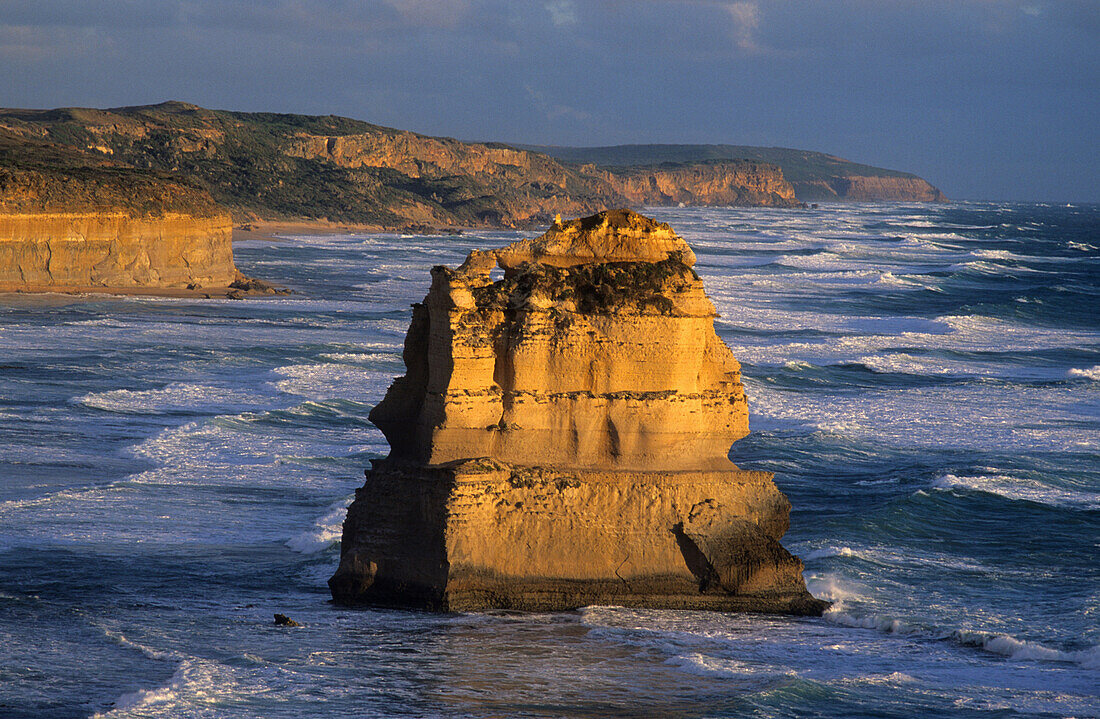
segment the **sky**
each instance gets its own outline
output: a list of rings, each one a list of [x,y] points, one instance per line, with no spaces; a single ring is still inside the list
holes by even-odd
[[[642,143],[724,143],[791,147],[826,152],[859,162],[917,173],[956,199],[1100,202],[1100,0],[0,0],[0,107],[121,107],[176,99],[216,109],[343,115],[383,125],[470,140],[566,145]]]

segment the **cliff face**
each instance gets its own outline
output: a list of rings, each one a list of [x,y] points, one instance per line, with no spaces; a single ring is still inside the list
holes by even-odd
[[[761,204],[787,206],[791,191],[778,170],[747,162],[727,162],[712,167],[604,169],[564,164],[544,154],[496,144],[472,143],[405,132],[339,117],[212,111],[179,102],[103,111],[77,108],[47,111],[0,110],[0,131],[30,142],[41,141],[68,146],[74,152],[144,170],[172,173],[205,189],[240,220],[321,219],[391,228],[415,226],[510,226],[546,222],[557,213],[584,214],[627,204]]]
[[[940,190],[921,178],[908,176],[876,176],[846,175],[811,181],[804,181],[792,183],[799,197],[806,200],[891,201],[946,202],[947,199]]]
[[[662,163],[697,164],[735,160],[768,164],[779,168],[799,201],[922,201],[946,202],[947,198],[934,186],[913,174],[854,162],[829,154],[788,148],[709,144],[684,145],[657,144],[653,145],[626,145],[602,147],[566,147],[520,146],[526,149],[544,152],[566,163],[589,163],[621,172]]]
[[[230,218],[226,215],[204,218],[181,214],[169,214],[157,217],[136,217],[123,213],[24,213],[20,214],[0,214],[0,291],[148,287],[177,288],[195,284],[208,287],[225,287],[234,281],[236,273],[232,255]]]
[[[816,613],[824,606],[805,591],[799,562],[777,543],[787,527],[789,505],[767,473],[739,471],[727,458],[730,443],[748,434],[747,409],[737,362],[713,331],[714,310],[692,268],[694,254],[669,227],[628,211],[613,211],[555,226],[543,236],[491,252],[474,252],[457,271],[437,266],[425,303],[416,306],[405,346],[406,375],[396,380],[370,417],[391,442],[391,457],[374,464],[345,521],[341,563],[330,583],[335,600],[459,610],[491,608],[566,609],[593,603]],[[494,283],[489,272],[499,264],[505,277]]]
[[[62,145],[0,133],[0,291],[32,291],[142,288],[181,288],[190,285],[224,288],[236,279],[231,243],[231,219],[205,192],[169,176],[139,170],[101,158],[89,157]]]
[[[613,171],[605,171],[604,175],[614,188],[635,205],[761,206],[795,207],[802,204],[795,196],[795,191],[777,166],[753,162],[717,161],[713,162],[618,168]]]

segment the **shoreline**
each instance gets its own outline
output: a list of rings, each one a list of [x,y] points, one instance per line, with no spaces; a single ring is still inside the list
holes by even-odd
[[[352,234],[374,234],[385,233],[431,235],[458,235],[474,228],[470,226],[455,227],[451,226],[438,227],[426,225],[410,225],[402,227],[355,223],[339,223],[322,220],[302,220],[270,221],[260,220],[235,224],[232,229],[232,240],[236,242],[249,240],[270,241],[283,241],[286,235],[301,235],[306,236]]]
[[[246,222],[232,227],[232,241],[236,242],[249,240],[272,241],[283,241],[285,235],[322,235],[389,232],[398,230],[378,225],[347,223],[336,223],[319,220],[304,220],[300,221],[262,221]]]
[[[27,285],[16,288],[0,287],[0,299],[10,296],[39,296],[48,294],[73,296],[88,295],[106,295],[136,297],[158,297],[188,299],[229,299],[242,300],[248,297],[263,297],[286,296],[289,292],[267,292],[260,290],[246,290],[229,286],[198,287],[193,289],[181,288],[145,287],[140,286],[128,287],[74,286]]]

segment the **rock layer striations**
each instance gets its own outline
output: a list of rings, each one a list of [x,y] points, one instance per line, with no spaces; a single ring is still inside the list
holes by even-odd
[[[103,158],[92,157],[59,144],[39,139],[20,137],[0,129],[0,291],[95,291],[143,288],[172,289],[194,287],[225,289],[240,278],[234,265],[231,241],[231,218],[206,192],[170,175],[131,168]]]
[[[729,445],[749,432],[738,363],[713,330],[715,311],[692,267],[695,255],[669,226],[622,209],[554,225],[544,236],[487,252],[474,251],[460,268],[435,267],[426,301],[415,306],[403,353],[408,373],[397,379],[370,417],[391,443],[390,457],[375,462],[349,511],[344,527],[341,564],[329,583],[336,601],[458,610],[497,608],[552,611],[598,603],[654,607],[817,613],[825,606],[805,591],[801,562],[778,544],[788,525],[789,504],[767,473],[740,470],[728,460]],[[494,282],[490,273],[499,264],[505,276]]]

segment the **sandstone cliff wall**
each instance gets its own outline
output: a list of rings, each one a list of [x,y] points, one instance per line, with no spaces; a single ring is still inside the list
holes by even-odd
[[[795,190],[786,180],[778,167],[762,163],[748,162],[708,162],[681,165],[629,168],[601,173],[615,189],[635,205],[762,206],[794,207],[802,204],[795,196]]]
[[[202,218],[174,212],[152,218],[112,212],[32,213],[0,214],[0,291],[30,290],[147,287],[176,288],[193,284],[223,287],[234,281],[236,270],[233,262],[230,217],[225,214]]]
[[[937,188],[919,177],[895,176],[860,176],[853,175],[833,177],[827,180],[807,181],[796,181],[792,183],[796,193],[802,200],[887,201],[947,202],[948,198]]]
[[[768,473],[742,471],[727,459],[730,444],[748,433],[748,413],[737,361],[713,332],[714,309],[693,269],[694,253],[669,227],[626,210],[555,224],[545,235],[490,252],[473,252],[460,268],[435,267],[429,296],[415,308],[405,344],[406,376],[397,379],[370,417],[391,443],[390,457],[374,463],[345,520],[340,568],[329,582],[336,600],[448,610],[499,608],[551,610],[604,602],[635,606],[819,613],[824,605],[808,595],[801,577],[802,564],[778,543],[787,528],[789,505]],[[489,272],[499,264],[505,277],[494,282]]]

